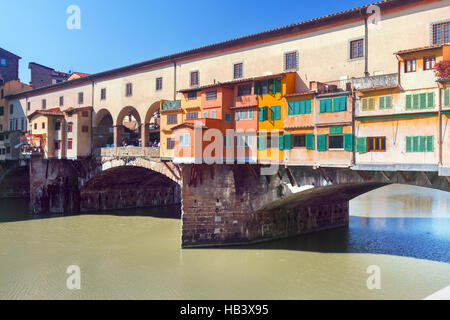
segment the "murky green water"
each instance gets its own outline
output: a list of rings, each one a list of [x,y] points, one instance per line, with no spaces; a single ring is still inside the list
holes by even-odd
[[[445,287],[450,285],[450,194],[428,189],[394,185],[366,194],[351,202],[351,228],[327,231],[248,247],[184,250],[180,249],[180,224],[178,208],[129,210],[104,214],[30,219],[25,201],[16,200],[0,200],[0,299],[421,299]],[[81,290],[71,291],[66,288],[66,268],[72,264],[81,267]],[[366,272],[369,265],[378,265],[381,271],[381,290],[368,290],[366,283],[369,276]]]

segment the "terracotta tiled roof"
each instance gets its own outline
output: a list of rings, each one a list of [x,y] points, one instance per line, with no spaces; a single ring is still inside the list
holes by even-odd
[[[54,116],[58,116],[64,117],[64,113],[60,111],[54,111],[46,110],[48,111],[43,110],[39,110],[34,112],[28,116],[28,119],[31,119],[37,115]]]
[[[435,44],[437,45],[433,45],[416,48],[404,50],[399,51],[395,53],[395,54],[399,55],[412,53],[429,50],[439,48],[450,45],[450,44]]]
[[[293,97],[307,95],[315,94],[315,91],[309,90],[308,91],[296,92],[297,93],[287,94],[283,96],[285,97]]]

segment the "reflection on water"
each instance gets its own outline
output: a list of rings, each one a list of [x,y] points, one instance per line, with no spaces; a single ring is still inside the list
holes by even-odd
[[[88,215],[32,218],[28,213],[27,203],[16,200],[0,200],[0,299],[314,299],[421,299],[450,284],[450,232],[449,193],[425,189],[393,185],[359,197],[351,202],[350,227],[309,234],[293,238],[269,242],[246,247],[180,250],[180,209],[176,207],[114,211]],[[82,269],[82,291],[71,291],[66,288],[66,267],[75,264]],[[382,290],[370,291],[366,286],[368,265],[379,265],[382,271]]]

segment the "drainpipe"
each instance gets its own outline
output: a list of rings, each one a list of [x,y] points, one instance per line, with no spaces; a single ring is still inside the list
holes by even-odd
[[[369,49],[368,51],[369,46],[368,35],[368,18],[366,13],[362,11],[364,10],[362,9],[360,9],[360,13],[364,20],[365,30],[364,49],[365,47],[365,69],[364,73],[365,77],[369,77],[370,75],[368,69],[368,57]]]
[[[173,98],[174,102],[176,99],[177,85],[176,76],[177,78],[176,66],[177,68],[176,60],[173,61],[174,71],[174,89]]]
[[[439,124],[438,128],[439,144],[439,165],[442,166],[443,164],[443,160],[442,147],[443,143],[442,134],[442,89],[439,85],[439,91],[438,95],[439,99],[439,107],[438,118]]]
[[[94,87],[95,83],[96,82],[92,81],[91,99],[92,109],[90,114],[91,128],[90,133],[91,139],[90,143],[91,147],[91,155],[93,155],[94,150],[93,146],[94,142],[94,138],[93,131],[94,130],[93,126],[93,122],[94,102]],[[78,136],[77,139],[78,141]]]

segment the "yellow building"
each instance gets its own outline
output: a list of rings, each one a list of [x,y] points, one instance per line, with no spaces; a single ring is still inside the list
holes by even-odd
[[[258,163],[280,163],[284,161],[284,150],[290,150],[292,147],[292,139],[291,135],[284,135],[284,123],[287,112],[285,96],[295,91],[295,73],[286,73],[282,74],[269,76],[254,82],[254,92],[257,96],[258,108]]]

